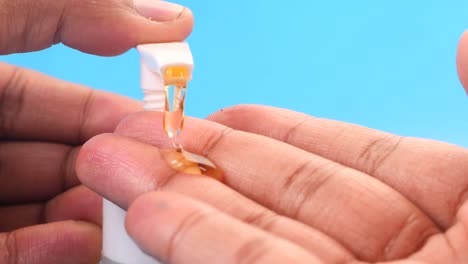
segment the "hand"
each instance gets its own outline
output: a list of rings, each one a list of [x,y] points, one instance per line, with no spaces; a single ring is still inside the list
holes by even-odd
[[[464,87],[467,94],[468,96],[468,31],[466,31],[463,35],[461,39],[457,55],[457,67],[460,79]]]
[[[122,206],[128,208],[127,229],[145,251],[169,263],[319,263],[345,263],[359,260],[371,262],[393,260],[404,258],[435,263],[461,263],[468,258],[468,202],[468,149],[428,140],[400,137],[354,125],[312,117],[291,111],[261,106],[238,106],[221,111],[211,116],[211,121],[187,118],[181,143],[189,151],[205,155],[223,169],[226,175],[226,185],[205,177],[187,175],[174,172],[161,157],[158,149],[170,146],[160,125],[161,114],[155,113],[139,113],[125,119],[118,127],[116,133],[97,136],[84,145],[77,160],[77,172],[83,183]]]
[[[0,233],[0,263],[97,263],[100,257],[100,219],[101,209],[99,196],[80,184],[75,173],[75,160],[81,144],[97,134],[113,131],[120,120],[125,116],[140,109],[140,104],[132,100],[58,80],[30,71],[0,63]],[[0,54],[31,51],[46,48],[55,43],[60,42],[85,52],[101,55],[116,55],[140,43],[181,40],[190,33],[192,25],[192,15],[188,10],[158,1],[135,1],[139,6],[134,9],[130,1],[114,1],[110,0],[92,1],[0,0]],[[80,221],[66,221],[71,219]]]
[[[316,118],[291,111],[261,106],[237,106],[214,114],[207,120],[187,118],[181,143],[187,150],[207,156],[225,171],[225,185],[207,177],[193,176],[174,172],[162,158],[159,149],[171,147],[160,125],[161,115],[157,113],[139,113],[125,119],[118,127],[115,134],[108,134],[95,137],[82,148],[77,161],[77,173],[84,184],[128,210],[126,226],[130,234],[146,252],[168,263],[339,263],[391,261],[395,263],[468,263],[468,149],[429,140],[401,137],[346,123]],[[459,69],[463,72],[464,56],[459,56]],[[466,85],[468,80],[462,73],[461,78]]]

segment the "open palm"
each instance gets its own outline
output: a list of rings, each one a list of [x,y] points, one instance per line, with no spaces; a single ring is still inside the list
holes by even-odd
[[[169,146],[160,123],[161,115],[157,113],[140,113],[125,119],[118,127],[116,133],[97,136],[84,146],[77,162],[77,169],[80,179],[87,185],[126,208],[130,206],[127,221],[127,229],[146,251],[169,263],[314,263],[322,261],[326,263],[343,263],[355,261],[377,262],[407,259],[438,263],[464,263],[468,261],[468,149],[429,140],[400,137],[354,125],[309,116],[287,110],[261,106],[237,106],[216,113],[206,120],[188,118],[181,144],[189,151],[206,155],[224,170],[226,177],[225,185],[209,178],[186,175],[172,171],[161,156],[159,149]],[[131,204],[137,197],[147,192],[135,202]]]

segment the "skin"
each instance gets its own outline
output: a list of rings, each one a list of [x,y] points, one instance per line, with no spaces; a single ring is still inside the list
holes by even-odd
[[[465,89],[465,91],[468,96],[468,31],[465,31],[461,38],[457,54],[457,68],[459,76],[460,79]]]
[[[173,172],[160,155],[159,149],[170,146],[158,121],[162,117],[157,113],[139,113],[126,118],[117,128],[116,133],[96,136],[83,147],[77,160],[77,172],[82,182],[128,210],[127,229],[145,251],[168,263],[313,263],[382,262],[405,259],[405,263],[429,262],[434,263],[466,263],[468,259],[468,193],[468,150],[454,145],[422,139],[403,138],[362,127],[330,120],[319,119],[291,111],[263,106],[247,105],[229,108],[214,114],[207,120],[188,118],[184,131],[190,138],[182,137],[181,143],[189,151],[205,155],[213,161],[225,172],[225,184],[207,178]],[[260,124],[255,120],[270,120]]]
[[[0,63],[0,245],[0,263],[97,263],[100,257],[101,245],[101,197],[88,188],[81,185],[75,173],[75,161],[82,144],[94,136],[106,132],[112,132],[123,117],[140,110],[140,103],[117,95],[96,91],[86,87],[61,81],[32,71]],[[96,1],[86,0],[81,1],[63,0],[56,1],[36,0],[0,0],[0,54],[34,51],[47,48],[56,43],[61,42],[73,48],[89,53],[106,56],[119,54],[141,43],[148,43],[183,40],[191,32],[194,18],[189,10],[181,8],[181,13],[172,19],[166,16],[163,21],[149,20],[147,10],[144,18],[135,11],[130,1],[100,0],[98,6]],[[112,26],[118,21],[119,27]]]
[[[398,137],[361,127],[329,120],[317,119],[296,112],[262,106],[239,106],[215,113],[206,120],[188,118],[184,135],[199,139],[195,142],[183,137],[182,144],[190,151],[206,155],[227,173],[225,185],[208,178],[177,174],[162,160],[158,149],[169,146],[162,134],[158,113],[139,113],[123,119],[141,108],[138,103],[126,98],[58,80],[27,70],[0,63],[0,216],[0,263],[97,263],[100,253],[100,197],[94,191],[128,209],[127,229],[140,246],[150,254],[169,263],[328,263],[393,261],[397,263],[462,263],[467,260],[468,236],[467,174],[468,155],[466,149],[438,142]],[[181,40],[189,34],[194,20],[187,9],[174,20],[161,22],[151,21],[136,14],[128,1],[103,0],[98,7],[94,1],[0,1],[0,54],[39,50],[59,42],[88,53],[103,55],[116,55],[140,43]],[[463,34],[456,62],[462,83],[468,88],[468,34]],[[108,27],[117,21],[124,21],[120,27]],[[259,118],[273,121],[263,125]]]

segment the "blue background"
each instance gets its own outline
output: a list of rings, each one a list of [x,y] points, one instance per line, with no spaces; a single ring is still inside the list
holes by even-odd
[[[189,39],[195,59],[194,80],[190,83],[186,110],[188,115],[203,117],[220,108],[241,103],[265,104],[297,110],[316,116],[346,121],[407,136],[426,137],[450,142],[468,147],[468,101],[456,75],[455,57],[458,41],[463,31],[468,28],[468,0],[433,0],[297,1],[238,0],[234,1],[177,1],[191,8],[195,14],[196,22],[194,32]],[[45,51],[2,57],[4,61],[34,69],[67,80],[140,99],[138,54],[133,50],[119,57],[103,58],[86,55],[58,45]]]

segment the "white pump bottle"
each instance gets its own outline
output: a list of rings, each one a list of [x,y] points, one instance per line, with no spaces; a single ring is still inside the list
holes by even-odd
[[[136,46],[141,56],[141,85],[144,95],[144,109],[148,111],[164,111],[165,107],[165,85],[164,74],[167,67],[173,66],[186,68],[188,73],[187,82],[191,79],[193,67],[193,59],[188,44],[184,42],[178,42],[174,43],[148,44]],[[159,264],[160,262],[144,253],[128,235],[125,228],[125,221],[126,211],[104,198],[103,205],[103,253],[102,264]]]

